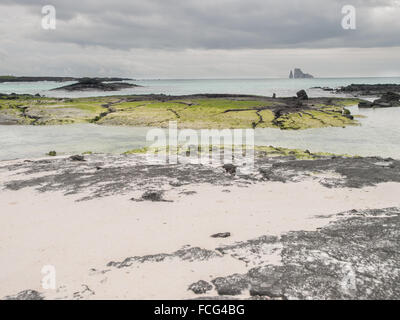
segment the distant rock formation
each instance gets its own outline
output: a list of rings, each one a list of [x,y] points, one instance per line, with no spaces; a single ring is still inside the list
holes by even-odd
[[[12,76],[1,76],[0,74],[0,83],[9,82],[28,82],[49,81],[61,82],[74,81],[81,81],[87,79],[87,78],[65,77],[36,77],[24,76],[20,77]],[[111,77],[105,78],[93,78],[95,79],[103,82],[108,81],[108,82],[113,81],[117,81],[132,80],[134,79],[126,78]]]
[[[131,88],[136,87],[140,87],[139,85],[120,82],[104,83],[102,79],[96,78],[82,78],[76,83],[69,85],[52,89],[53,91],[57,90],[72,91],[117,91],[123,89]]]
[[[291,79],[301,79],[310,78],[314,78],[311,74],[303,73],[301,69],[299,68],[295,68],[293,72],[292,71],[291,69],[289,77]]]

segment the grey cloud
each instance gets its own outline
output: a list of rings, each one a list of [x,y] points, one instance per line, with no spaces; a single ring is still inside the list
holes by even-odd
[[[400,0],[356,0],[289,0],[285,1],[257,0],[113,0],[71,0],[67,1],[51,0],[0,0],[0,74],[33,75],[112,76],[172,78],[253,77],[286,77],[289,69],[300,66],[306,71],[318,76],[387,75],[400,75],[399,4]],[[41,7],[50,3],[56,6],[57,12],[57,28],[54,32],[40,29]],[[357,8],[357,31],[346,31],[341,28],[341,6],[350,3]]]
[[[38,41],[45,41],[53,43],[72,43],[82,45],[93,45],[126,50],[134,48],[179,49],[193,48],[197,49],[294,48],[360,47],[394,46],[399,44],[400,23],[375,14],[374,9],[388,7],[400,9],[397,1],[393,0],[342,1],[336,0],[280,0],[218,0],[168,0],[117,0],[113,1],[93,0],[79,0],[61,1],[53,0],[57,10],[58,26],[56,31],[52,32],[37,31],[28,33],[30,37]],[[344,4],[353,4],[357,9],[357,30],[342,30],[341,25],[341,9]],[[49,1],[20,0],[12,1],[5,0],[5,3],[19,4],[29,6],[31,14],[40,14],[40,7]],[[385,13],[389,17],[395,13],[389,11]]]

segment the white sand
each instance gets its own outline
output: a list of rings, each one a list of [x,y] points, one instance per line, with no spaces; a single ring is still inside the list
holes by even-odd
[[[96,295],[87,291],[81,295],[89,299],[113,298],[132,299],[177,299],[195,297],[187,289],[188,285],[199,280],[209,280],[214,277],[244,272],[248,269],[243,262],[228,256],[203,262],[184,262],[174,259],[159,263],[146,263],[123,269],[107,268],[106,264],[111,261],[123,261],[126,257],[162,253],[171,253],[187,245],[213,250],[220,245],[257,238],[262,235],[276,235],[293,230],[313,230],[328,223],[330,219],[314,218],[315,215],[329,215],[352,209],[381,208],[400,205],[400,183],[386,183],[362,189],[327,189],[316,182],[307,181],[298,183],[260,183],[247,187],[220,187],[209,185],[191,186],[170,191],[164,196],[175,202],[136,202],[129,200],[132,196],[115,196],[75,203],[76,196],[65,196],[56,192],[39,193],[29,189],[17,191],[0,190],[0,298],[28,289],[44,292],[48,298],[72,298],[74,292],[84,290],[81,284],[86,284]],[[45,265],[56,266],[58,291],[41,289],[41,268]],[[214,239],[209,236],[219,232],[232,232],[232,237],[225,239]],[[195,195],[179,195],[182,190],[197,191]],[[106,273],[90,272],[91,268],[110,271]],[[271,256],[271,263],[279,263],[278,257]],[[221,191],[229,189],[229,193]]]

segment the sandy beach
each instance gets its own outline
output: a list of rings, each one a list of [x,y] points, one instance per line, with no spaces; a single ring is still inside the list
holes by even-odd
[[[266,298],[297,298],[290,293],[278,295],[271,293],[254,294],[254,284],[242,284],[239,291],[236,281],[227,292],[218,279],[228,279],[233,275],[243,275],[257,268],[286,267],[285,244],[282,240],[289,234],[315,232],[346,219],[372,216],[367,210],[383,210],[383,217],[394,215],[387,212],[399,208],[400,172],[397,161],[367,160],[381,170],[390,170],[387,176],[377,173],[381,181],[365,180],[360,172],[358,177],[351,174],[345,177],[334,170],[321,170],[315,161],[335,162],[335,159],[314,160],[264,159],[256,165],[258,169],[271,163],[315,164],[308,174],[306,168],[286,171],[292,173],[290,179],[281,175],[281,180],[229,175],[221,168],[209,167],[206,176],[201,171],[197,177],[196,168],[181,165],[182,177],[191,171],[191,176],[184,182],[177,171],[158,171],[142,165],[140,156],[124,156],[88,155],[85,162],[74,162],[65,157],[40,159],[33,161],[3,161],[0,165],[1,188],[0,195],[1,211],[0,254],[2,262],[0,297],[14,298],[19,293],[28,297],[34,293],[45,299],[187,299],[225,296],[247,298],[258,296]],[[331,281],[337,282],[343,292],[325,291],[328,298],[355,298],[361,294],[373,298],[376,293],[371,289],[369,295],[363,289],[363,275],[356,276],[355,281],[360,281],[360,288],[349,293],[342,285],[345,275],[331,273]],[[47,265],[55,266],[57,289],[43,289],[41,283],[43,276],[41,269]],[[140,196],[149,191],[163,191],[158,201],[143,200]],[[384,277],[372,261],[362,266],[376,277]],[[398,275],[399,269],[392,259],[379,262],[392,269],[390,276]],[[227,238],[212,238],[213,234],[230,232]],[[387,236],[386,245],[398,237],[397,232]],[[201,280],[198,290],[189,290],[189,286]],[[303,285],[300,279],[297,285],[300,293]],[[375,284],[381,290],[385,280]],[[113,169],[119,171],[120,175],[110,175]],[[264,239],[261,243],[248,245],[250,241],[258,241]],[[394,287],[392,297],[396,297],[398,293]],[[113,185],[112,195],[106,190]],[[135,170],[141,170],[142,176],[135,174]],[[315,274],[323,272],[316,267]],[[69,180],[65,180],[65,174],[69,174]],[[332,237],[344,237],[342,233]]]

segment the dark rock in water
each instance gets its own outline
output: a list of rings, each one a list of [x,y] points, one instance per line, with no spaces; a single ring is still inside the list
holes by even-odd
[[[94,78],[83,78],[79,80],[78,81],[79,84],[94,85],[101,84],[102,82],[101,80]]]
[[[69,85],[53,89],[52,90],[78,91],[116,91],[128,88],[139,87],[139,85],[119,82],[107,83],[103,83],[104,79],[92,78],[82,78],[76,83]]]
[[[196,294],[204,294],[208,291],[212,290],[213,286],[209,283],[203,280],[201,280],[197,282],[190,285],[188,289],[189,290],[193,291]]]
[[[380,96],[382,97],[378,99],[373,102],[373,106],[376,107],[385,107],[400,106],[400,95],[393,92],[388,92]]]
[[[84,158],[84,156],[80,155],[74,155],[69,158],[69,159],[73,161],[85,161]]]
[[[360,108],[381,108],[396,107],[400,106],[400,95],[393,92],[387,92],[382,95],[381,98],[374,100],[373,102],[363,101],[360,102],[359,105]]]
[[[394,106],[390,103],[386,102],[374,101],[373,106],[374,108],[378,107],[376,108],[387,108],[392,107]]]
[[[301,90],[297,92],[297,94],[296,92],[298,99],[303,100],[308,100],[308,96],[305,90]]]
[[[372,102],[366,101],[361,101],[360,103],[359,101],[358,107],[361,108],[372,108],[373,104]]]
[[[232,164],[226,164],[224,165],[223,166],[223,167],[227,173],[232,174],[230,175],[234,175],[236,174],[237,166],[236,166]]]
[[[16,295],[12,296],[7,296],[3,299],[8,300],[42,300],[44,299],[42,295],[38,292],[34,290],[26,290],[21,292]]]
[[[227,232],[223,233],[219,233],[211,235],[212,238],[227,238],[231,236],[231,233],[230,232]]]
[[[388,92],[384,94],[383,94],[380,99],[385,102],[399,101],[400,97],[400,95],[393,92]]]
[[[51,151],[46,155],[51,156],[56,156],[57,155],[56,151]]]
[[[338,88],[337,91],[339,93],[350,93],[354,95],[368,95],[372,96],[381,95],[389,92],[396,93],[396,92],[400,93],[400,84],[351,84],[351,85]]]

